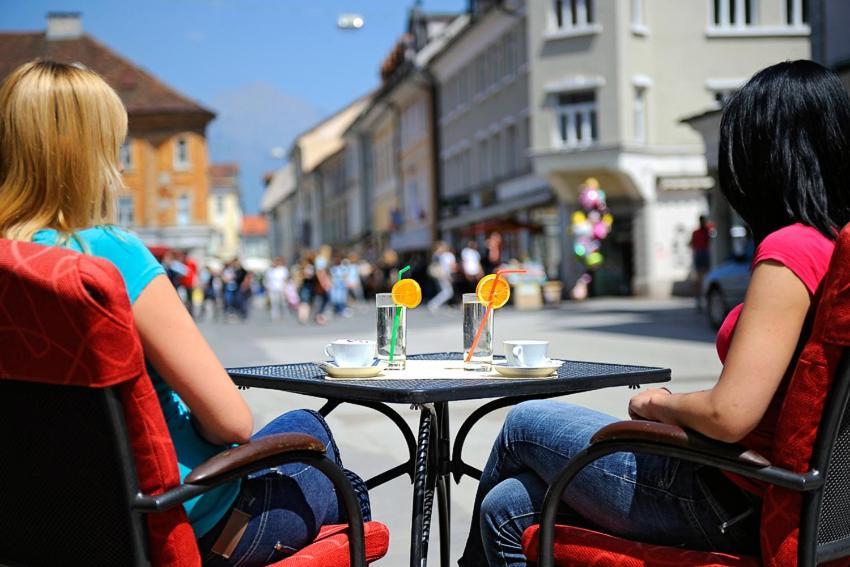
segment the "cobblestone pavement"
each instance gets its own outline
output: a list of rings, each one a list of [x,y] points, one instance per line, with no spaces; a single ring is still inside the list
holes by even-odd
[[[496,353],[504,339],[518,338],[550,340],[550,354],[565,359],[628,363],[672,368],[672,391],[690,391],[710,386],[721,370],[714,348],[713,335],[703,316],[696,314],[690,300],[603,299],[533,312],[520,312],[506,308],[498,312],[495,321]],[[375,314],[366,306],[356,309],[353,317],[333,320],[326,326],[300,325],[291,318],[272,324],[265,313],[256,309],[248,323],[200,323],[202,330],[225,366],[235,366],[320,360],[324,344],[338,338],[374,338]],[[406,453],[402,439],[381,415],[367,409],[343,405],[328,417],[347,467],[367,477],[403,461]],[[390,553],[380,564],[392,567],[408,565],[411,485],[405,476],[372,491],[373,516],[391,527]],[[408,348],[411,353],[461,350],[461,319],[459,310],[447,310],[434,314],[422,308],[408,313]],[[281,392],[252,389],[243,393],[254,412],[257,428],[282,412],[301,407],[319,408],[321,400]],[[467,534],[476,481],[466,478],[452,488],[452,516],[451,545],[453,562],[459,556]],[[482,420],[471,433],[464,448],[464,460],[481,468],[507,411],[501,410]],[[569,401],[625,418],[630,391],[623,387],[570,396]],[[481,402],[451,403],[452,433]],[[438,565],[438,533],[434,525],[429,556],[432,565]],[[415,431],[419,413],[399,406],[399,410]]]

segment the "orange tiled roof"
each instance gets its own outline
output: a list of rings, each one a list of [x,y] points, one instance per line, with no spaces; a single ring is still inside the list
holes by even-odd
[[[146,113],[186,113],[207,115],[209,121],[214,117],[214,113],[171,88],[149,73],[127,59],[119,55],[87,34],[72,39],[48,40],[44,32],[12,32],[0,34],[0,79],[4,78],[21,64],[37,58],[49,59],[67,63],[80,63],[100,74],[118,92],[130,115]]]
[[[242,236],[263,236],[267,234],[268,228],[266,217],[259,215],[247,215],[242,218],[242,224],[240,232]]]
[[[218,162],[220,163],[211,164],[208,169],[210,177],[225,177],[238,175],[239,171],[239,165],[234,162]]]

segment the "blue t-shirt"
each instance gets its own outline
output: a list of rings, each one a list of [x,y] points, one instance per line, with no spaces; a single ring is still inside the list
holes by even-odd
[[[77,232],[64,244],[68,248],[106,259],[115,265],[123,278],[131,304],[135,302],[144,289],[156,276],[165,275],[165,271],[137,236],[120,228],[108,226],[99,226]],[[169,387],[149,363],[148,372],[158,396],[169,431],[176,451],[181,481],[196,467],[224,449],[204,440],[193,426],[188,408],[174,391]],[[235,481],[217,488],[184,503],[184,507],[197,537],[201,537],[220,521],[233,504],[239,491],[239,482]],[[35,243],[51,246],[57,243],[58,232],[49,228],[37,232],[32,238]]]

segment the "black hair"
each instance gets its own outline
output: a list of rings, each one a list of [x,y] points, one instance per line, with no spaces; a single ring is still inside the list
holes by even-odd
[[[773,231],[798,222],[812,227],[834,241],[838,232],[850,219],[850,96],[835,73],[811,60],[780,63],[759,71],[726,103],[721,122],[719,157],[719,178],[722,191],[732,206],[749,225],[757,243]]]

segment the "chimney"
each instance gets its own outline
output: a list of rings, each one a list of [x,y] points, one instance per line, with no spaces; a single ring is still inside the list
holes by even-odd
[[[47,16],[47,25],[46,36],[49,41],[56,40],[76,39],[82,36],[83,31],[82,26],[81,13],[77,12],[50,12]]]

